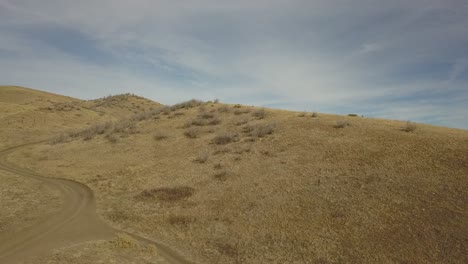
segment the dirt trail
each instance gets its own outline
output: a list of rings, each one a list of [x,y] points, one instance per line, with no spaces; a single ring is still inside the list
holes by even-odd
[[[52,252],[52,250],[78,243],[87,241],[109,239],[113,238],[118,233],[126,233],[144,244],[153,244],[159,249],[159,253],[170,263],[193,263],[184,258],[175,251],[164,245],[158,242],[110,227],[97,216],[95,208],[94,196],[92,190],[85,185],[74,181],[64,179],[44,177],[30,170],[19,167],[6,161],[6,156],[10,153],[24,147],[38,143],[32,143],[13,147],[0,151],[0,170],[8,171],[22,177],[29,177],[40,180],[54,188],[60,190],[64,204],[60,211],[39,224],[22,230],[17,233],[0,238],[0,263],[4,264],[13,263],[17,263],[26,259],[42,256]]]

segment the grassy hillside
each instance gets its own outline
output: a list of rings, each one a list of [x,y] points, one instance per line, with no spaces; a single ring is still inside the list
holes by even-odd
[[[147,111],[119,121],[103,118],[96,124],[61,136],[52,141],[10,155],[11,161],[27,166],[46,175],[69,178],[86,184],[94,190],[98,204],[98,212],[112,225],[156,238],[184,252],[201,263],[468,263],[468,131],[393,121],[321,114],[302,113],[242,106],[192,101],[174,107],[152,108],[139,106]]]
[[[161,106],[160,104],[135,96],[127,94],[123,95],[112,96],[90,101],[86,101],[22,87],[12,86],[0,86],[0,124],[2,128],[0,131],[0,147],[9,146],[23,142],[30,142],[48,138],[66,131],[75,130],[85,126],[106,120],[118,120],[152,108],[156,108]]]

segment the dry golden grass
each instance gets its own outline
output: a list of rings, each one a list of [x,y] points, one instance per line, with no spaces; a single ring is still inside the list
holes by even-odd
[[[170,263],[162,257],[161,257],[157,249],[151,245],[141,245],[130,237],[124,234],[120,234],[113,239],[108,241],[96,241],[83,243],[55,250],[56,251],[47,256],[25,262],[24,264],[61,264],[65,263],[74,264],[103,263],[116,263],[137,264],[141,263],[156,264],[165,264]]]
[[[37,180],[28,178],[23,178],[4,171],[0,171],[0,199],[1,203],[0,224],[0,236],[6,236],[28,227],[32,226],[39,223],[60,209],[62,203],[59,191],[52,189],[45,184]]]
[[[297,118],[297,113],[267,109],[261,114],[235,113],[239,110],[257,113],[259,109],[235,105],[232,111],[219,110],[224,104],[197,104],[179,109],[184,114],[171,119],[171,108],[167,115],[159,114],[158,121],[151,118],[133,122],[139,133],[129,133],[114,144],[110,144],[105,133],[86,141],[76,140],[54,145],[48,144],[34,146],[28,153],[15,152],[9,159],[19,164],[25,164],[45,175],[72,179],[85,183],[94,190],[99,212],[108,223],[124,229],[129,228],[150,237],[154,237],[188,254],[200,263],[467,263],[468,211],[468,131],[419,124],[411,133],[402,132],[405,122],[321,114],[311,118]],[[202,112],[221,116],[222,123],[212,126],[198,126],[199,132],[195,138],[186,137],[184,124],[200,116]],[[204,163],[192,162],[205,148],[212,154]],[[164,140],[154,141],[153,134],[159,131],[170,131],[171,136]],[[222,145],[215,139],[227,133],[238,136]],[[255,128],[277,124],[267,133],[252,133]],[[334,128],[338,121],[352,122],[352,126],[341,129]],[[247,124],[239,125],[239,117],[247,117]],[[48,159],[38,161],[46,152]]]

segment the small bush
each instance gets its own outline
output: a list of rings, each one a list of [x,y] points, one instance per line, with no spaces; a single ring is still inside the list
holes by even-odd
[[[221,123],[221,119],[217,117],[215,117],[213,118],[208,121],[208,125],[217,125]]]
[[[415,122],[407,121],[405,126],[401,129],[406,132],[412,132],[416,130],[416,124],[414,123]]]
[[[258,124],[255,124],[244,127],[244,131],[248,133],[249,133],[250,136],[255,137],[263,137],[267,135],[272,134],[276,128],[276,124],[272,123],[262,123]]]
[[[222,113],[226,113],[229,112],[230,108],[228,107],[230,106],[224,105],[218,108],[218,112]]]
[[[123,233],[119,233],[115,238],[110,241],[113,246],[117,248],[127,249],[130,248],[138,248],[139,246],[139,242],[127,234]]]
[[[193,127],[191,128],[187,128],[189,129],[185,130],[184,135],[189,138],[197,138],[199,133],[199,130],[197,128],[193,128]]]
[[[154,134],[153,138],[156,140],[162,140],[168,138],[168,134],[166,132],[162,131],[158,131]]]
[[[240,118],[235,121],[234,124],[240,126],[238,125],[242,125],[248,123],[249,119],[246,117],[242,118]]]
[[[318,117],[318,113],[314,112],[313,112],[311,116],[315,118],[316,117]]]
[[[68,142],[71,140],[70,136],[67,134],[61,134],[55,137],[50,140],[50,144],[56,144]]]
[[[196,221],[194,217],[178,215],[170,215],[168,219],[169,224],[179,226],[186,226]]]
[[[235,107],[233,108],[239,108],[243,107],[239,104],[237,104],[233,106]]]
[[[118,138],[113,134],[108,134],[107,136],[106,134],[106,139],[111,143],[116,143],[118,142]]]
[[[350,124],[348,121],[344,120],[339,120],[339,122],[338,120],[334,126],[336,128],[344,128],[351,125]]]
[[[260,109],[255,111],[251,114],[255,117],[259,119],[264,119],[266,115],[265,111],[264,109]]]
[[[298,117],[305,117],[306,116],[306,112],[301,112],[303,113],[300,113],[299,112]]]
[[[220,133],[214,137],[213,142],[213,143],[221,145],[227,144],[233,142],[238,141],[238,134],[233,132],[222,132]]]
[[[203,102],[199,100],[193,99],[191,99],[191,100],[175,104],[176,105],[171,106],[171,109],[175,110],[185,108],[185,109],[190,108],[192,108],[201,105]]]
[[[227,179],[229,175],[229,171],[226,169],[222,169],[218,171],[214,174],[214,177],[219,180],[225,180]]]
[[[353,113],[349,113],[351,114],[348,114],[348,116],[353,117],[357,117],[358,115]]]
[[[203,150],[205,151],[201,151],[195,159],[196,162],[201,163],[206,163],[207,159],[208,160],[210,153],[208,150]]]
[[[250,113],[250,110],[248,109],[242,109],[236,108],[238,109],[234,110],[234,114],[237,115],[245,114]]]
[[[192,196],[195,191],[192,187],[181,186],[177,187],[172,187],[174,188],[166,187],[156,188],[143,191],[135,197],[138,199],[142,199],[143,200],[147,199],[156,198],[162,201],[169,202],[173,202],[188,198],[188,197]]]
[[[203,112],[198,116],[203,119],[208,119],[213,118],[215,117],[213,113],[205,112]]]

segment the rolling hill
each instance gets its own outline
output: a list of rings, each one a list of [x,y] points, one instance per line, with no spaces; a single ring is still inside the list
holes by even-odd
[[[468,263],[468,131],[398,121],[316,113],[305,113],[193,100],[170,106],[164,106],[136,96],[128,95],[85,101],[14,87],[2,88],[0,89],[1,125],[2,147],[43,139],[48,141],[24,147],[8,155],[8,161],[43,175],[72,180],[85,184],[94,192],[98,214],[110,226],[156,239],[197,263]],[[63,257],[77,252],[64,249],[59,254]],[[46,119],[45,123],[31,121]]]

